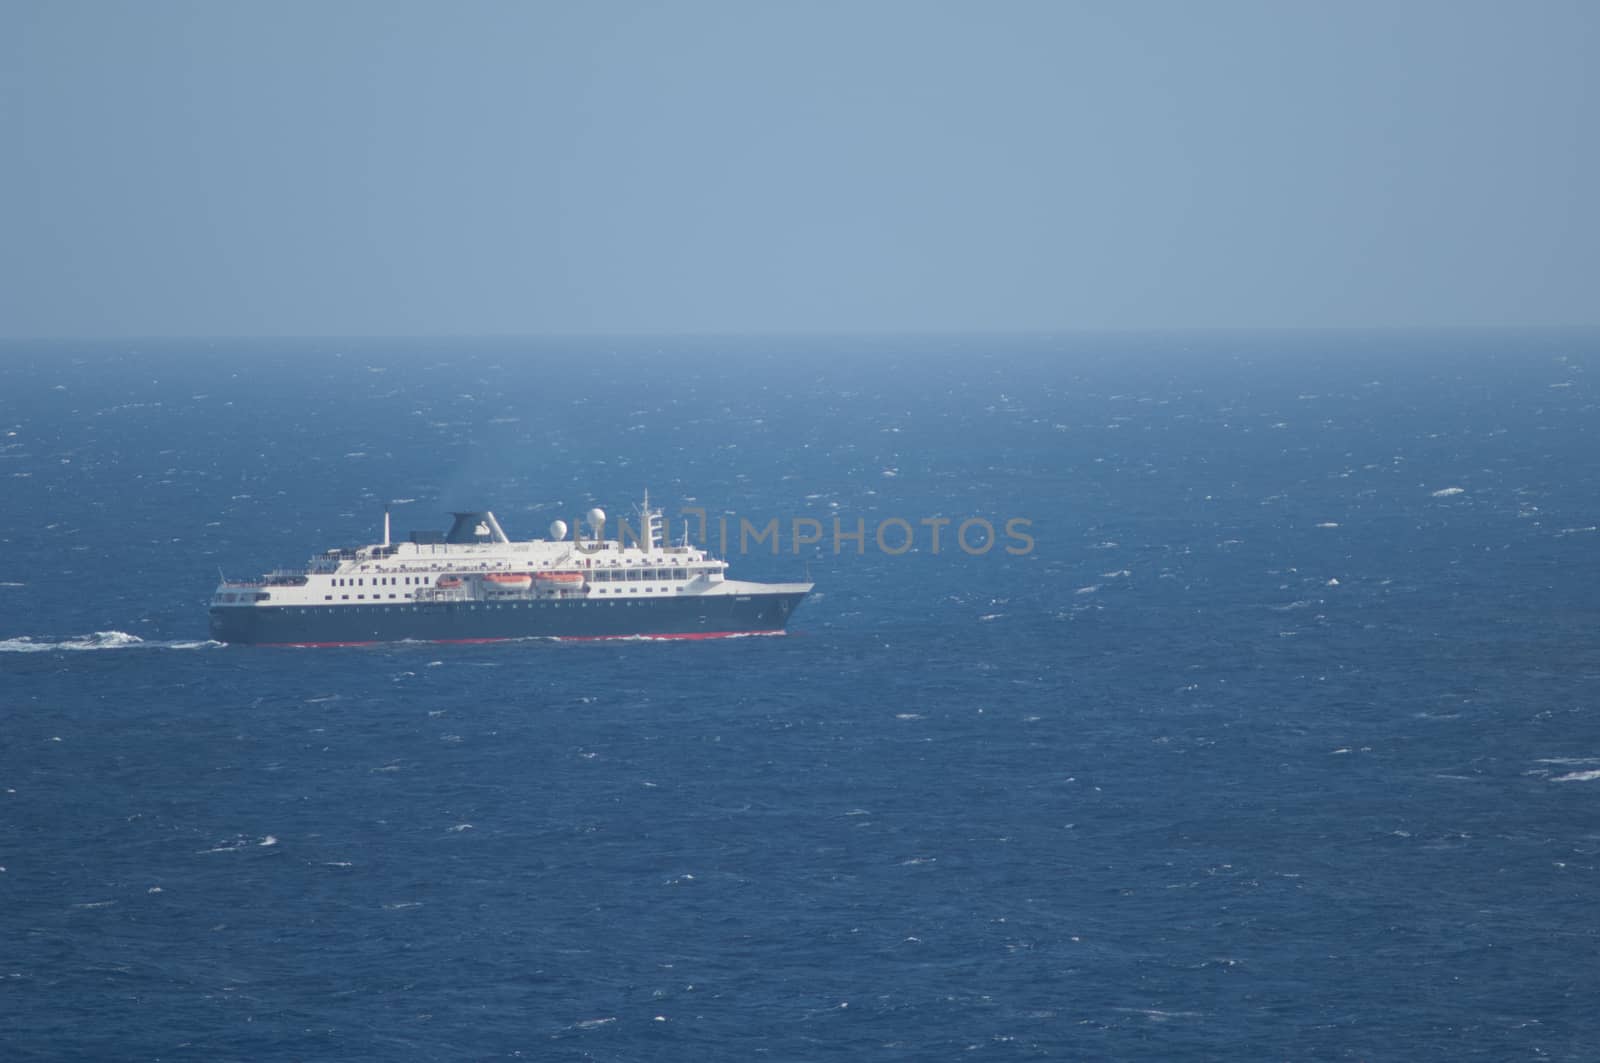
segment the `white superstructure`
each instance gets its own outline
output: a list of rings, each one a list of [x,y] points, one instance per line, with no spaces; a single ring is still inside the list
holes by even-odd
[[[660,511],[649,508],[648,492],[639,513],[638,535],[625,525],[612,540],[605,538],[605,514],[597,508],[587,514],[588,534],[555,521],[550,539],[510,540],[490,511],[455,513],[455,525],[446,534],[414,533],[409,541],[391,543],[388,512],[384,516],[384,539],[380,543],[348,549],[334,549],[312,558],[303,570],[278,570],[252,581],[223,580],[214,592],[212,607],[287,606],[333,607],[381,604],[520,601],[575,598],[593,601],[653,599],[693,595],[735,595],[809,592],[810,583],[760,584],[726,579],[726,564],[699,547],[662,543]]]

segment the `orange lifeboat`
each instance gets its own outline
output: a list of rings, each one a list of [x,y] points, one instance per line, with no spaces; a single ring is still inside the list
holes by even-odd
[[[532,584],[532,576],[527,573],[508,573],[492,572],[484,575],[483,579],[491,588],[500,590],[523,591],[528,590]]]
[[[463,581],[460,577],[451,575],[442,575],[436,581],[436,588],[443,590],[449,590],[458,589],[463,586]]]
[[[548,592],[567,591],[574,591],[582,589],[586,578],[581,572],[569,571],[558,571],[556,572],[540,572],[533,575],[533,583],[542,591]]]

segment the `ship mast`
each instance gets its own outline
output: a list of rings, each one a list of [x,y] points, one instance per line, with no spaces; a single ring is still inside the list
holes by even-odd
[[[646,487],[641,508],[641,523],[646,549],[651,551],[661,548],[661,512],[650,508],[648,489]]]

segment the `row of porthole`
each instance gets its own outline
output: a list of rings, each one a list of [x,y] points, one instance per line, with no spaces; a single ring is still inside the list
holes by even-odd
[[[298,615],[318,614],[341,615],[361,612],[365,609],[387,613],[402,612],[436,611],[447,606],[433,606],[425,607],[400,605],[395,607],[383,606],[354,606],[297,608]],[[561,605],[585,607],[589,604],[615,606],[619,604],[632,607],[637,602],[612,600],[606,602],[570,601],[500,604],[483,604],[482,609],[530,608],[534,606]],[[465,603],[464,608],[475,611],[479,608],[479,604]],[[460,609],[464,605],[454,605],[450,608]]]
[[[679,587],[674,590],[678,594],[688,593],[687,588]],[[655,593],[655,588],[646,587],[642,593]],[[333,595],[324,595],[324,601],[334,601]],[[359,594],[355,596],[357,600],[364,600],[367,596]],[[350,600],[350,595],[340,595],[341,600]],[[393,601],[398,596],[394,594],[389,594],[388,598]],[[598,589],[596,593],[603,594],[607,593],[605,589]],[[380,595],[372,595],[375,600],[382,600]],[[660,593],[671,593],[664,587]],[[620,595],[628,593],[623,591],[613,592]],[[258,596],[258,600],[264,600],[266,596]],[[633,591],[632,594],[638,594],[638,591]]]

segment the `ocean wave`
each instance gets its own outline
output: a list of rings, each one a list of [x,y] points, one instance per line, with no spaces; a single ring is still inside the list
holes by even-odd
[[[184,640],[148,641],[129,633],[113,630],[62,639],[37,640],[30,635],[0,640],[0,652],[31,653],[124,649],[130,648],[187,650],[220,647],[222,643],[210,640]]]

